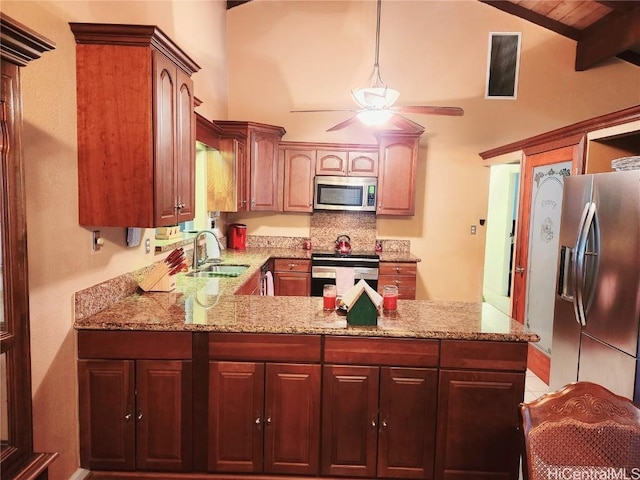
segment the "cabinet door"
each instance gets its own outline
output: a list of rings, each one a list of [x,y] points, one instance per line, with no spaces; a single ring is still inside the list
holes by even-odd
[[[437,369],[416,369],[383,367],[380,373],[380,398],[378,462],[377,476],[383,478],[408,478],[429,479],[433,478],[434,469],[437,393]]]
[[[388,136],[379,136],[380,155],[378,181],[378,199],[377,213],[392,215],[414,215],[415,205],[415,180],[418,152],[418,139],[413,137]]]
[[[316,158],[316,152],[308,150],[286,150],[284,153],[284,211],[305,212],[313,212],[314,179]]]
[[[316,175],[324,175],[343,176],[347,174],[347,153],[343,151],[332,151],[318,150],[317,152]]]
[[[274,293],[278,296],[310,296],[311,275],[309,273],[291,272],[275,272],[274,277]]]
[[[380,266],[378,284],[378,291],[381,295],[384,285],[396,285],[398,288],[398,294],[400,299],[415,299],[416,293],[417,267],[415,263],[380,262]]]
[[[277,211],[279,206],[278,197],[278,138],[272,134],[255,131],[250,133],[251,143],[251,161],[250,172],[251,180],[250,193],[251,198],[250,211]]]
[[[237,189],[237,212],[248,211],[248,195],[249,197],[248,181],[249,177],[248,172],[248,167],[246,155],[246,145],[244,142],[236,141],[236,151],[237,183],[236,181]]]
[[[175,121],[176,125],[176,159],[174,168],[176,185],[177,211],[176,223],[184,222],[193,219],[195,215],[195,121],[193,87],[193,82],[189,76],[180,69],[177,69],[177,98],[176,103],[177,109]]]
[[[317,475],[319,462],[320,424],[320,365],[292,364],[266,364],[264,464],[264,473]]]
[[[137,400],[136,409],[137,431],[136,448],[137,458],[136,463],[137,469],[144,470],[173,471],[187,471],[191,469],[191,432],[192,416],[191,387],[192,383],[191,372],[191,362],[175,360],[137,360],[136,365],[136,380]]]
[[[261,472],[263,465],[263,430],[264,384],[264,363],[228,362],[211,361],[209,368],[209,447],[208,470],[219,472]]]
[[[322,419],[322,454],[321,467],[323,475],[338,475],[364,477],[373,477],[376,471],[377,427],[379,368],[366,366],[346,366],[326,365],[323,370]]]
[[[437,442],[435,477],[441,479],[508,479],[517,480],[519,472],[520,444],[518,404],[523,401],[525,373],[460,371],[440,369],[439,388]]]
[[[78,360],[80,446],[81,466],[86,469],[107,470],[133,470],[135,466],[135,431],[136,421],[134,415],[135,402],[134,393],[134,362],[127,360]]]
[[[154,189],[155,221],[157,226],[171,225],[176,223],[176,209],[177,201],[175,189],[176,182],[175,175],[176,136],[175,123],[177,111],[176,101],[177,77],[177,67],[159,52],[153,50],[154,122],[155,147],[154,156],[154,172],[155,178]],[[154,179],[149,179],[150,183]]]
[[[378,152],[368,152],[348,151],[348,168],[347,175],[351,176],[370,177],[376,177],[378,174]]]

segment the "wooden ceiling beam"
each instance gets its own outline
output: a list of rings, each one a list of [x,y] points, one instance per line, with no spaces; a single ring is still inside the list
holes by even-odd
[[[569,38],[577,41],[580,37],[580,31],[576,29],[532,11],[506,0],[480,0],[480,2],[494,7],[500,10],[518,17]]]
[[[622,11],[613,11],[583,31],[577,45],[575,67],[576,71],[583,71],[606,59],[619,55],[640,43],[640,5],[636,4],[634,9]]]

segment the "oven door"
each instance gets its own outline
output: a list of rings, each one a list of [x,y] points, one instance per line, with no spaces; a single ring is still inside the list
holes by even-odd
[[[312,266],[311,283],[311,296],[321,297],[323,294],[323,286],[326,284],[336,284],[336,266],[329,266],[323,265],[321,266]],[[354,285],[361,279],[363,279],[368,283],[370,287],[377,291],[378,283],[378,268],[370,267],[354,267]]]

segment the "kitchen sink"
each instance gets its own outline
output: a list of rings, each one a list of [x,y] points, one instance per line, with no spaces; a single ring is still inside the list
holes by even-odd
[[[189,277],[236,277],[242,274],[250,265],[213,264],[215,265],[208,265],[186,274]]]

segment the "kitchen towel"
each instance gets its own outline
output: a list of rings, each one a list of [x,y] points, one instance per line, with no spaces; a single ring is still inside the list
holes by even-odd
[[[347,292],[354,286],[354,280],[355,272],[353,268],[343,267],[335,267],[336,285],[337,295],[340,296],[344,295]]]
[[[274,287],[273,276],[271,272],[267,271],[264,276],[263,282],[263,289],[262,294],[268,296],[274,296]]]

